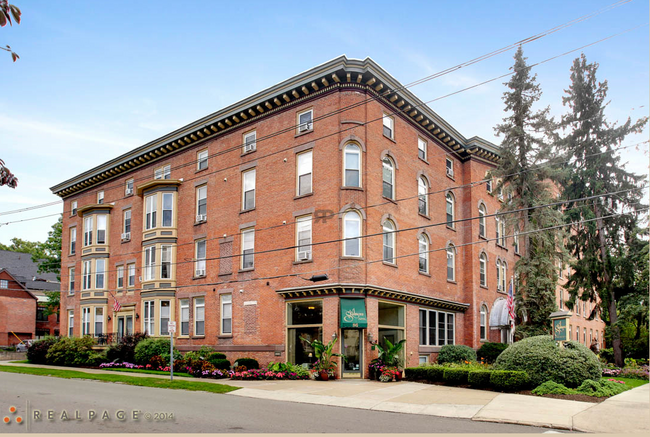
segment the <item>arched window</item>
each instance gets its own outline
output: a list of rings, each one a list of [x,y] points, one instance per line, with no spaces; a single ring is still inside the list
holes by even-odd
[[[383,183],[383,196],[390,199],[394,199],[394,165],[392,161],[389,157],[385,157],[382,162],[383,164],[383,177],[382,175]]]
[[[418,180],[418,212],[423,215],[428,215],[428,193],[429,189],[427,180],[422,176]]]
[[[451,243],[447,249],[447,281],[455,281],[455,247]]]
[[[482,237],[486,237],[486,219],[485,217],[487,213],[485,205],[481,203],[479,206],[478,210],[479,214],[479,236]]]
[[[497,289],[498,291],[502,291],[501,274],[501,261],[498,259],[497,258],[496,265],[496,275]]]
[[[347,211],[344,216],[344,256],[359,257],[361,256],[361,241],[359,237],[361,236],[361,216],[355,211]]]
[[[480,278],[480,285],[486,287],[487,285],[487,279],[486,275],[487,265],[487,257],[485,253],[481,253],[479,256]]]
[[[383,225],[383,261],[390,263],[395,263],[395,226],[392,221],[386,220]]]
[[[480,339],[483,341],[487,340],[487,320],[488,310],[486,306],[487,305],[482,305],[480,309]]]
[[[360,173],[361,165],[361,152],[360,147],[354,144],[349,144],[345,146],[344,153],[344,166],[345,170],[344,179],[345,186],[350,187],[361,187],[361,177]]]
[[[452,228],[454,227],[455,214],[454,213],[455,201],[454,197],[452,193],[447,193],[446,196],[446,225]]]
[[[429,269],[428,270],[429,261],[428,263],[429,257],[429,242],[428,238],[426,234],[422,234],[418,236],[419,252],[419,271],[424,273],[428,273]]]

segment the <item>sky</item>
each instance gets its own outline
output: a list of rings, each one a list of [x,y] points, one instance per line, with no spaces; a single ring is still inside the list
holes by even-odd
[[[345,53],[350,58],[372,58],[404,85],[612,5],[617,0],[559,1],[375,1],[371,4],[333,1],[322,4],[284,1],[267,2],[169,1],[83,1],[9,0],[23,11],[21,24],[0,28],[0,46],[9,45],[21,58],[13,64],[9,54],[0,50],[0,157],[19,180],[18,188],[0,187],[0,243],[9,244],[12,237],[42,242],[63,209],[61,204],[13,214],[5,212],[59,200],[48,188],[154,139],[297,74]],[[530,65],[639,25],[637,29],[584,49],[588,61],[599,63],[598,78],[609,82],[607,120],[621,122],[649,115],[649,1],[635,0],[523,46]],[[505,78],[431,103],[430,107],[467,138],[477,135],[498,144],[494,129],[504,116],[502,98]],[[509,72],[513,62],[513,50],[409,89],[423,101],[428,101]],[[570,67],[578,51],[533,68],[544,95],[536,108],[550,107],[556,119],[567,111],[561,99],[570,82]],[[627,169],[647,176],[649,158],[644,148],[621,151]],[[648,128],[641,134],[628,137],[624,145],[648,140]],[[51,215],[18,223],[3,223]]]

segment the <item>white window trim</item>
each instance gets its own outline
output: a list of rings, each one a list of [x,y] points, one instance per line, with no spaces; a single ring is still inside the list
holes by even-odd
[[[302,252],[308,252],[304,250],[301,251],[300,240],[300,232],[305,232],[301,230],[301,224],[309,223],[309,240],[310,242],[308,251],[309,253],[309,260],[311,260],[313,256],[312,246],[313,240],[313,221],[311,215],[307,215],[296,218],[295,237],[296,241],[295,242],[296,247],[295,254],[296,258],[296,262],[301,262],[306,260],[300,260],[299,253]]]
[[[207,253],[207,239],[199,239],[195,241],[195,250],[194,277],[202,277],[207,275],[207,267],[206,263]],[[204,242],[204,249],[205,255],[199,259],[199,245]],[[202,269],[205,273],[202,275],[197,275],[196,272]]]
[[[218,297],[220,297],[220,331],[221,335],[233,335],[233,322],[232,311],[233,307],[232,300],[232,294],[222,294]],[[224,306],[230,304],[230,331],[228,332],[224,330],[224,322],[227,318],[224,317]],[[224,301],[224,299],[227,295],[230,299],[229,301]]]
[[[427,235],[423,233],[418,236],[418,271],[422,273],[429,274],[430,267],[429,258],[430,243],[429,239]],[[426,269],[421,271],[419,261],[423,254],[425,259],[426,265]],[[425,247],[425,251],[423,252],[420,251],[420,245],[423,240]]]
[[[252,152],[256,150],[256,143],[257,139],[256,134],[256,130],[255,130],[244,133],[242,137],[242,154],[248,153]],[[247,149],[248,145],[247,141],[249,137],[254,137],[254,140],[250,143],[252,146],[249,151]]]
[[[197,152],[197,171],[203,170],[208,168],[208,161],[209,153],[208,155],[208,150],[207,148]],[[205,161],[205,167],[201,169],[201,163]]]
[[[387,167],[390,171],[390,182],[391,190],[390,194],[389,199],[394,200],[395,198],[395,172],[396,166],[394,161],[388,155],[382,159],[382,196],[386,197],[383,192],[383,183],[386,182],[383,178],[383,170]]]
[[[342,174],[343,182],[343,187],[363,188],[362,177],[362,149],[358,144],[354,143],[347,143],[343,149],[343,176]],[[347,185],[346,172],[349,168],[349,170],[357,171],[359,176],[359,186]],[[348,162],[347,158],[348,150],[350,150],[350,154],[358,155],[358,168],[348,167]]]
[[[429,185],[427,179],[423,176],[418,177],[418,213],[428,216],[429,212],[429,204],[428,200],[429,196]],[[424,207],[424,212],[421,212],[419,207],[421,198],[423,199]],[[424,194],[420,192],[421,188],[425,189],[424,190]]]
[[[419,308],[419,311],[425,311],[426,315],[426,337],[425,344],[418,344],[421,346],[441,346],[451,344],[456,344],[456,313],[436,310],[427,308]],[[436,313],[436,323],[435,327],[436,339],[436,344],[431,344],[430,331],[430,313]],[[444,340],[443,344],[440,344],[439,339],[439,314],[445,314]],[[447,318],[450,313],[453,317],[453,334],[452,343],[448,343],[448,323]],[[419,322],[420,313],[418,311],[418,338],[420,329]],[[421,342],[419,338],[417,343]]]
[[[179,299],[179,312],[180,310],[179,318],[180,326],[178,331],[180,336],[189,336],[190,332],[190,299]],[[182,328],[183,330],[183,322],[188,324],[186,333],[183,333]],[[187,309],[187,320],[184,320],[183,313],[183,309]]]
[[[452,282],[456,282],[456,253],[455,246],[451,245],[449,245],[446,250],[447,256],[447,262],[446,267],[448,271],[449,267],[449,262],[450,256],[451,254],[452,264],[451,268],[452,270],[452,278],[450,279],[447,271],[447,280]]]
[[[192,331],[195,336],[205,336],[205,297],[197,297],[193,299],[194,314],[193,321],[193,331]],[[198,321],[203,321],[204,326],[203,327],[203,334],[197,334],[197,329],[196,329]],[[198,312],[197,308],[203,308],[203,320],[198,320],[197,316]],[[201,304],[197,303],[202,300]]]
[[[313,193],[313,150],[307,150],[296,155],[296,196],[301,196]],[[305,175],[309,175],[309,192],[300,193],[300,182],[301,176]],[[300,159],[307,156],[309,156],[309,172],[300,173]]]
[[[196,203],[195,208],[197,220],[196,221],[198,224],[199,220],[199,215],[203,215],[207,218],[207,184],[206,184],[196,187]],[[205,200],[206,209],[205,214],[199,214],[199,204],[202,199],[206,199]],[[201,191],[204,191],[204,197],[201,197]]]
[[[483,304],[480,308],[479,317],[479,335],[481,341],[487,341],[488,337],[488,331],[489,325],[488,320],[488,311],[487,306]],[[484,335],[481,335],[481,330],[484,326]]]
[[[424,158],[420,158],[422,159],[426,161],[427,161],[428,157],[428,141],[427,141],[421,137],[418,136],[418,158],[419,156],[419,151],[423,149],[424,154]],[[424,147],[423,148],[420,146],[424,145]]]
[[[255,258],[254,254],[255,250],[255,228],[248,228],[241,231],[241,245],[240,254],[241,252],[240,269],[243,270],[251,270],[255,268]],[[245,259],[244,254],[245,250],[251,250],[252,248],[253,253],[252,252],[253,265],[250,267],[244,267],[244,263]],[[252,247],[247,246],[251,244],[246,242],[246,237],[252,234]]]
[[[314,118],[313,109],[314,108],[309,108],[311,109],[304,110],[297,113],[297,134],[300,134],[313,131]],[[301,123],[300,121],[300,117],[305,114],[308,114],[306,113],[311,113],[311,117],[309,122],[307,123]],[[304,124],[307,124],[306,128],[302,129]]]
[[[395,121],[393,117],[385,113],[383,114],[382,127],[382,134],[386,137],[392,139],[390,140],[394,140],[395,135],[395,131],[394,127],[395,125],[394,121]],[[386,127],[390,129],[391,135],[389,136],[384,133],[384,127]],[[387,121],[389,121],[389,125],[387,125]]]
[[[253,168],[242,172],[242,196],[241,201],[242,207],[242,211],[246,211],[251,210],[256,208],[256,168]],[[246,204],[245,201],[246,197],[246,193],[253,191],[253,204],[251,208],[246,208]],[[246,177],[248,174],[252,174],[252,182],[253,188],[249,190],[246,190]]]
[[[383,223],[382,230],[383,233],[382,238],[382,258],[383,262],[391,264],[395,264],[396,260],[396,225],[391,220],[387,220]],[[392,259],[388,260],[385,258],[384,249],[386,247],[392,248]],[[385,243],[386,234],[388,234],[390,245],[387,246]],[[387,229],[387,225],[391,227]]]
[[[363,219],[361,215],[355,210],[347,210],[343,216],[343,256],[348,257],[363,257],[361,238],[363,234]],[[349,219],[353,221],[358,221],[359,224],[358,229],[358,236],[352,237],[347,236],[346,225],[347,220],[348,216],[357,218]],[[351,255],[346,252],[348,239],[356,239],[358,247],[358,255]]]
[[[448,192],[445,196],[445,208],[446,226],[455,229],[455,222],[456,218],[455,209],[455,197],[452,193]],[[447,209],[450,204],[451,206],[451,220],[446,219],[448,214]]]

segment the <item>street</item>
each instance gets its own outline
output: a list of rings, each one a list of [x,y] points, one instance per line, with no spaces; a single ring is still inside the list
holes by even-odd
[[[0,418],[9,417],[12,422],[3,426],[3,432],[76,432],[95,433],[106,432],[187,433],[210,432],[237,433],[285,433],[289,432],[310,433],[538,433],[549,431],[543,428],[417,415],[374,411],[256,399],[220,394],[128,386],[120,384],[6,373],[0,372]],[[24,420],[22,424],[15,423],[18,416]],[[16,413],[10,413],[11,406],[17,407]]]

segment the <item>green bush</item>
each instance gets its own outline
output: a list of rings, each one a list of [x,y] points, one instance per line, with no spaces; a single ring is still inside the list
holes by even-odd
[[[601,349],[599,354],[600,358],[606,362],[607,363],[614,363],[614,355],[613,348],[603,348],[605,349]]]
[[[426,369],[426,380],[432,382],[442,382],[444,378],[444,374],[445,368],[441,366],[427,366]]]
[[[413,381],[422,381],[422,380],[430,382],[442,382],[445,368],[441,366],[433,365],[435,366],[424,366],[405,368],[405,375],[406,379]]]
[[[235,366],[245,366],[247,370],[256,369],[260,369],[259,364],[257,360],[250,358],[238,358],[235,362]]]
[[[527,373],[522,371],[493,370],[490,379],[490,383],[495,389],[509,392],[518,391],[527,388],[530,380]]]
[[[33,342],[30,346],[27,351],[27,358],[30,363],[39,364],[47,364],[46,356],[51,346],[55,344],[60,340],[56,337],[47,337],[43,339]]]
[[[491,370],[474,370],[469,372],[468,377],[468,383],[472,386],[478,388],[485,388],[490,386],[490,380],[492,372]]]
[[[500,354],[495,363],[494,369],[501,370],[523,371],[527,372],[533,386],[537,386],[547,381],[551,380],[569,387],[578,387],[584,380],[591,379],[598,380],[601,376],[601,365],[596,355],[585,346],[572,341],[566,342],[564,348],[559,348],[550,336],[537,336],[524,339],[513,344]]]
[[[75,337],[66,337],[61,339],[57,342],[51,345],[47,353],[46,358],[47,364],[63,366],[83,366],[94,365],[93,360],[96,355],[92,348],[95,345],[93,339],[89,337],[73,338]]]
[[[468,378],[469,370],[460,368],[445,368],[443,375],[443,381],[448,384],[455,385],[464,385],[468,383]]]
[[[170,360],[170,340],[166,338],[146,338],[138,343],[135,348],[134,355],[136,364],[143,365],[149,364],[154,356],[160,356],[169,366]],[[182,358],[182,356],[178,350],[174,348],[174,360],[178,360]]]
[[[627,390],[626,385],[607,380],[603,381],[586,380],[574,391],[577,393],[597,397],[608,397],[616,395]]]
[[[534,395],[556,394],[560,394],[565,395],[574,394],[575,390],[568,388],[562,384],[557,383],[553,381],[546,381],[531,391]]]
[[[478,350],[476,354],[477,356],[477,360],[481,360],[490,364],[494,363],[499,355],[509,346],[507,343],[488,342],[483,344]]]
[[[138,333],[131,335],[126,335],[121,338],[117,344],[114,344],[109,347],[106,352],[106,360],[110,362],[121,362],[134,363],[135,359],[135,349],[138,343],[147,337],[146,333]]]
[[[216,369],[223,370],[230,370],[231,366],[231,364],[229,360],[223,359],[214,359],[209,361]]]
[[[453,363],[461,363],[465,361],[471,362],[477,360],[477,356],[475,351],[471,348],[467,346],[463,345],[446,345],[441,348],[437,360],[438,364]]]
[[[227,358],[225,354],[220,352],[210,352],[205,358],[206,360],[211,362],[215,360],[222,360]]]

